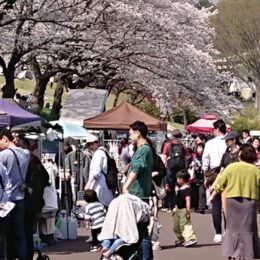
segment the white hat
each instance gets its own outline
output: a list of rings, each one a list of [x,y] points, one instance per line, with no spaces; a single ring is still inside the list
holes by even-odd
[[[97,137],[94,135],[89,135],[91,136],[87,136],[87,143],[99,142],[97,141],[99,141],[98,137]]]

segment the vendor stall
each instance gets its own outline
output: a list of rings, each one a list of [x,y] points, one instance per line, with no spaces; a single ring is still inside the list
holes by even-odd
[[[148,130],[155,131],[167,131],[167,123],[150,115],[146,113],[134,106],[128,103],[124,103],[116,107],[109,110],[97,116],[84,120],[84,126],[88,129],[101,129],[103,130],[108,129],[113,130],[111,129],[120,130],[128,130],[131,124],[137,120],[142,121],[148,126]]]
[[[191,124],[186,127],[186,130],[191,133],[199,133],[208,134],[212,134],[214,130],[213,123],[217,121],[219,118],[213,115],[205,115],[195,122]],[[227,131],[231,131],[231,126],[227,124],[226,123],[227,129]]]
[[[0,99],[0,126],[3,127],[11,127],[19,125],[30,126],[39,126],[41,123],[41,118],[37,115],[31,113],[21,108],[14,100],[10,99]]]

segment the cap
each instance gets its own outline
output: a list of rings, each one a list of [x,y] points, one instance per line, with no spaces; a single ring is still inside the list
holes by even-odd
[[[239,136],[237,132],[233,131],[230,132],[229,131],[223,139],[225,140],[225,141],[233,139],[235,139]]]
[[[99,138],[94,135],[89,135],[91,136],[87,136],[87,143],[99,142],[97,141],[100,139],[97,139]]]

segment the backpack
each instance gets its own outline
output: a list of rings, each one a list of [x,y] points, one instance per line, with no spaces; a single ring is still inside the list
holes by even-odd
[[[155,158],[153,158],[154,162],[154,166],[153,171],[158,171],[159,173],[159,175],[153,177],[153,179],[158,186],[161,186],[162,181],[165,176],[166,176],[167,172],[166,168],[161,158],[157,153],[155,156]]]
[[[107,187],[112,190],[116,190],[118,185],[118,179],[117,177],[118,171],[115,160],[109,156],[109,155],[105,150],[101,149],[105,154],[107,159],[107,173],[106,175],[103,171],[102,174],[105,176]]]
[[[170,149],[170,157],[169,161],[168,166],[170,169],[172,171],[176,173],[178,171],[185,169],[185,157],[182,144],[171,144]]]

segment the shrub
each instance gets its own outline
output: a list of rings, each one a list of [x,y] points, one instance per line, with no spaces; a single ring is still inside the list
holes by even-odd
[[[242,114],[237,114],[235,117],[235,119],[232,125],[232,129],[240,133],[242,133],[243,129],[256,130],[260,130],[260,118],[258,112],[257,113],[256,109],[249,109],[251,110],[247,110]]]

